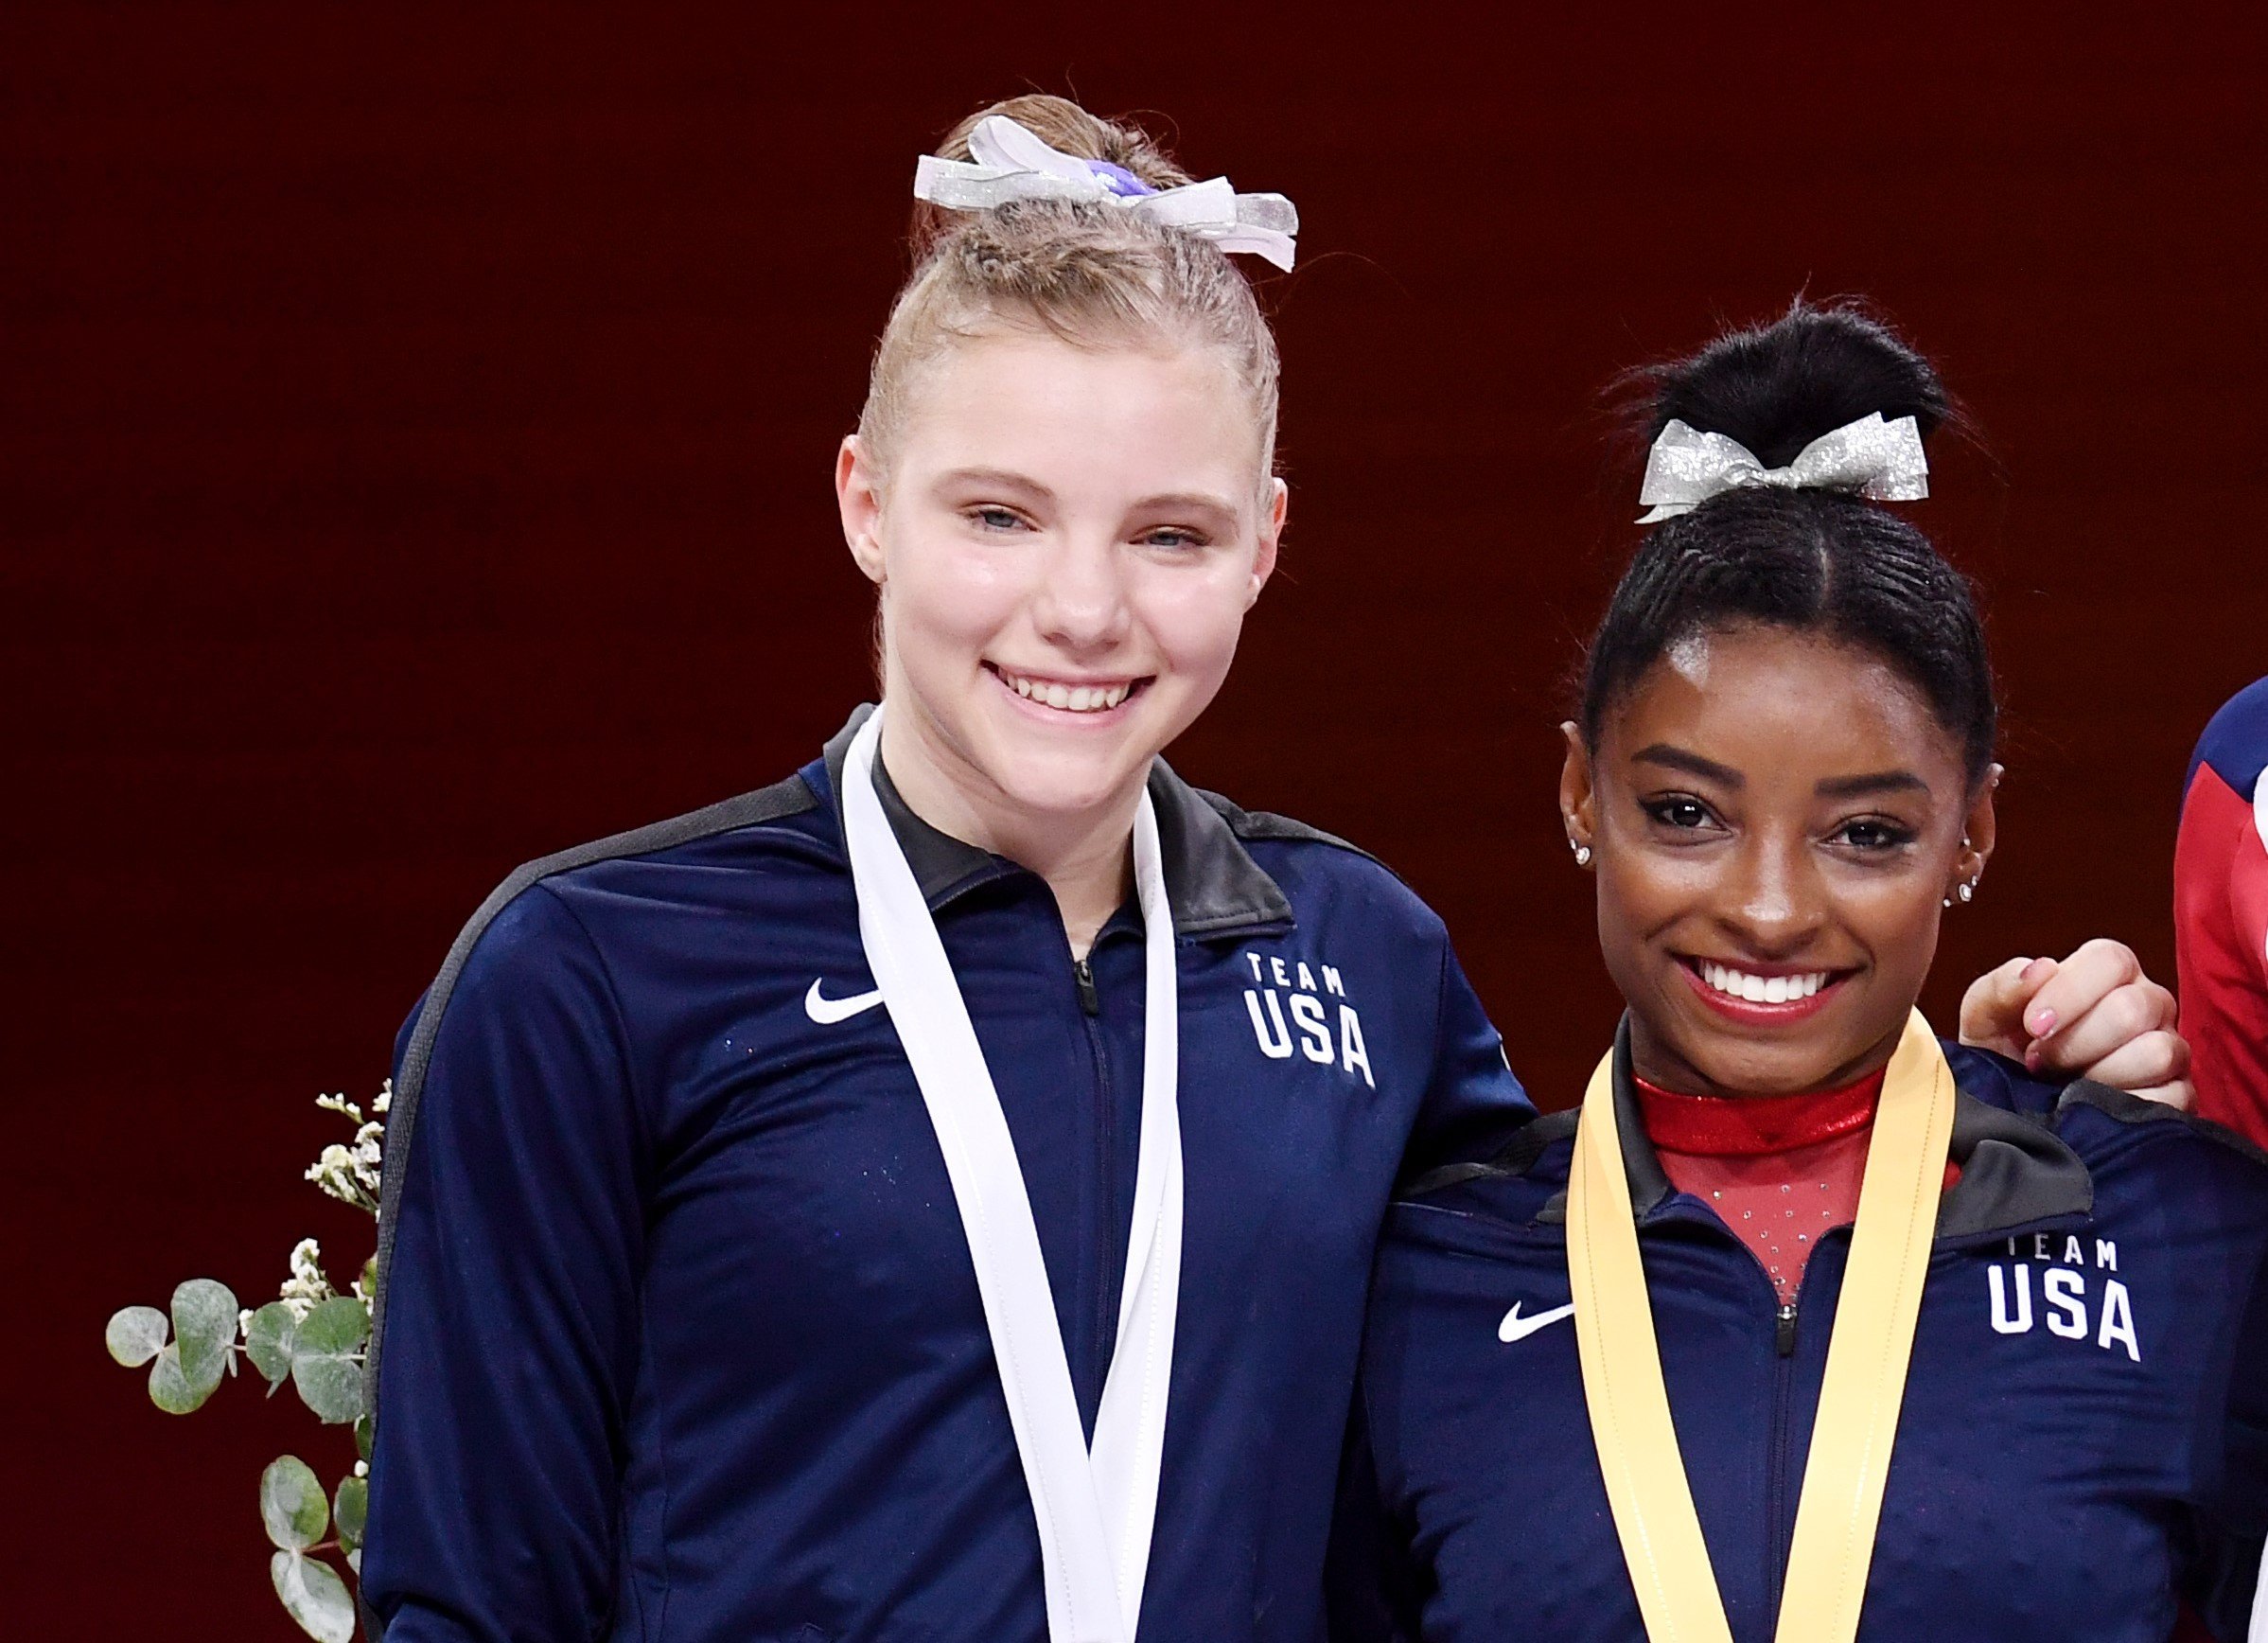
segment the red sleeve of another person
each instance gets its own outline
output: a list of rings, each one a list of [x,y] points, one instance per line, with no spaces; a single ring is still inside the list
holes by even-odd
[[[2181,1029],[2192,1047],[2199,1113],[2268,1145],[2268,680],[2242,692],[2216,716],[2199,746],[2186,789],[2176,852],[2174,893]]]

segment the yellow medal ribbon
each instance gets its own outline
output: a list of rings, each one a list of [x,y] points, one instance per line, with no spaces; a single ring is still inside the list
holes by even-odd
[[[1916,1010],[1889,1063],[1867,1156],[1851,1250],[1832,1332],[1775,1634],[1776,1643],[1850,1643],[1856,1634],[1935,1228],[1955,1106],[1955,1086],[1937,1038]],[[1732,1643],[1671,1416],[1621,1146],[1611,1051],[1591,1077],[1579,1121],[1568,1196],[1569,1264],[1584,1388],[1606,1488],[1650,1643]]]

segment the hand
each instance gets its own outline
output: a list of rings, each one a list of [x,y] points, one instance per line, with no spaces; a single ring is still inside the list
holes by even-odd
[[[2096,938],[2064,960],[2014,958],[1974,981],[1961,1001],[1960,1041],[2020,1060],[2037,1075],[2074,1079],[2083,1077],[2187,1110],[2193,1103],[2189,1046],[2175,1029],[2176,1006],[2172,994],[2145,976],[2133,950],[2115,941]]]

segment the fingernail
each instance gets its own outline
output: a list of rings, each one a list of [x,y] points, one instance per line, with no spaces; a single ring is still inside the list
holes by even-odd
[[[2024,1051],[2023,1064],[2029,1071],[2038,1072],[2044,1057],[2040,1046],[2035,1043],[2028,1046]]]
[[[2029,962],[2020,973],[2019,980],[2026,982],[2032,981],[2042,974],[2042,966],[2048,964],[2049,961],[2043,957],[2034,959]]]
[[[2053,1032],[2059,1017],[2051,1009],[2044,1009],[2029,1015],[2026,1018],[2027,1029],[2037,1038],[2043,1038]]]

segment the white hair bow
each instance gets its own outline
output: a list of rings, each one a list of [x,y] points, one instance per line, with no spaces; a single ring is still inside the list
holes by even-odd
[[[1650,509],[1636,522],[1652,523],[1692,511],[1695,506],[1726,490],[1760,486],[1780,488],[1828,488],[1850,491],[1875,501],[1917,501],[1927,497],[1927,467],[1917,421],[1911,415],[1889,421],[1876,412],[1810,441],[1785,468],[1768,468],[1744,446],[1724,434],[1701,432],[1674,417],[1664,427],[1650,450],[1639,501]]]
[[[1287,272],[1293,264],[1298,218],[1291,200],[1276,193],[1238,194],[1224,176],[1158,191],[1120,167],[1060,152],[1014,119],[995,114],[980,121],[970,135],[971,162],[923,155],[917,164],[915,197],[953,210],[975,211],[1023,200],[1058,199],[1114,202],[1145,216],[1214,241],[1224,251],[1256,254]]]

